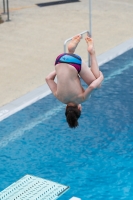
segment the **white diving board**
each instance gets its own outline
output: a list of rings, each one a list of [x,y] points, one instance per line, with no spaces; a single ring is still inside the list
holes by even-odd
[[[69,189],[69,186],[67,186],[54,182],[41,178],[29,175],[27,175],[25,176],[2,191],[0,193],[0,200],[55,200],[57,199]]]

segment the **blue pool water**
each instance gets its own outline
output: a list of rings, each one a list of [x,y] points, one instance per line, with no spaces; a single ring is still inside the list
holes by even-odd
[[[52,94],[15,114],[4,120],[0,124],[0,191],[27,174],[33,175],[47,179],[66,185],[70,185],[70,190],[59,199],[63,200],[67,200],[73,196],[77,196],[83,200],[126,200],[133,200],[133,83],[133,48],[122,55],[103,65],[101,69],[105,77],[102,87],[98,90],[94,91],[91,98],[87,102],[83,103],[83,110],[79,122],[80,126],[76,129],[70,129],[66,122],[64,114],[65,107],[59,101],[54,98]]]

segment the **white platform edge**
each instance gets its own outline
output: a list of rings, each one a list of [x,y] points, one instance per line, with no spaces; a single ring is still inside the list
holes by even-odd
[[[47,85],[45,84],[42,86],[41,86],[34,90],[15,100],[1,107],[0,108],[0,121],[4,120],[5,119],[15,113],[32,104],[50,94],[51,92]],[[97,57],[98,65],[100,66],[109,61],[122,54],[132,48],[133,48],[133,38],[132,38],[127,41],[113,48],[102,54]]]
[[[0,192],[0,200],[27,199],[44,199],[44,197],[48,200],[55,200],[62,196],[62,195],[70,189],[70,187],[56,182],[51,181],[46,179],[31,175],[27,174],[15,182],[10,185],[6,188]],[[46,197],[47,195],[47,199]]]

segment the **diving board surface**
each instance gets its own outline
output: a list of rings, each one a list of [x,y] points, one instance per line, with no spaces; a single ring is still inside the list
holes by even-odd
[[[1,192],[0,193],[0,200],[55,200],[57,199],[69,189],[69,186],[67,186],[57,183],[41,178],[29,175],[27,175],[22,178],[5,189]]]

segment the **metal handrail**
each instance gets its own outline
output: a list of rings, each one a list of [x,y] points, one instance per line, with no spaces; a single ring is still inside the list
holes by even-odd
[[[5,4],[5,0],[3,0],[3,14],[7,14],[7,20],[5,21],[10,21],[9,10],[9,2],[10,1],[6,0],[6,2]],[[6,11],[7,8],[7,13]]]
[[[78,34],[79,36],[80,34],[82,39],[83,35],[83,34],[87,33],[89,37],[90,36],[91,38],[91,35],[89,31],[87,30],[85,31],[84,31]],[[66,45],[68,41],[72,40],[73,37],[71,37],[72,38],[68,38],[66,41],[65,39],[64,46],[64,53],[66,53]],[[88,52],[88,66],[90,66],[90,56]]]
[[[3,14],[6,14],[5,9],[5,0],[3,0]]]
[[[91,36],[92,36],[92,4],[91,0],[89,0],[89,28]]]

